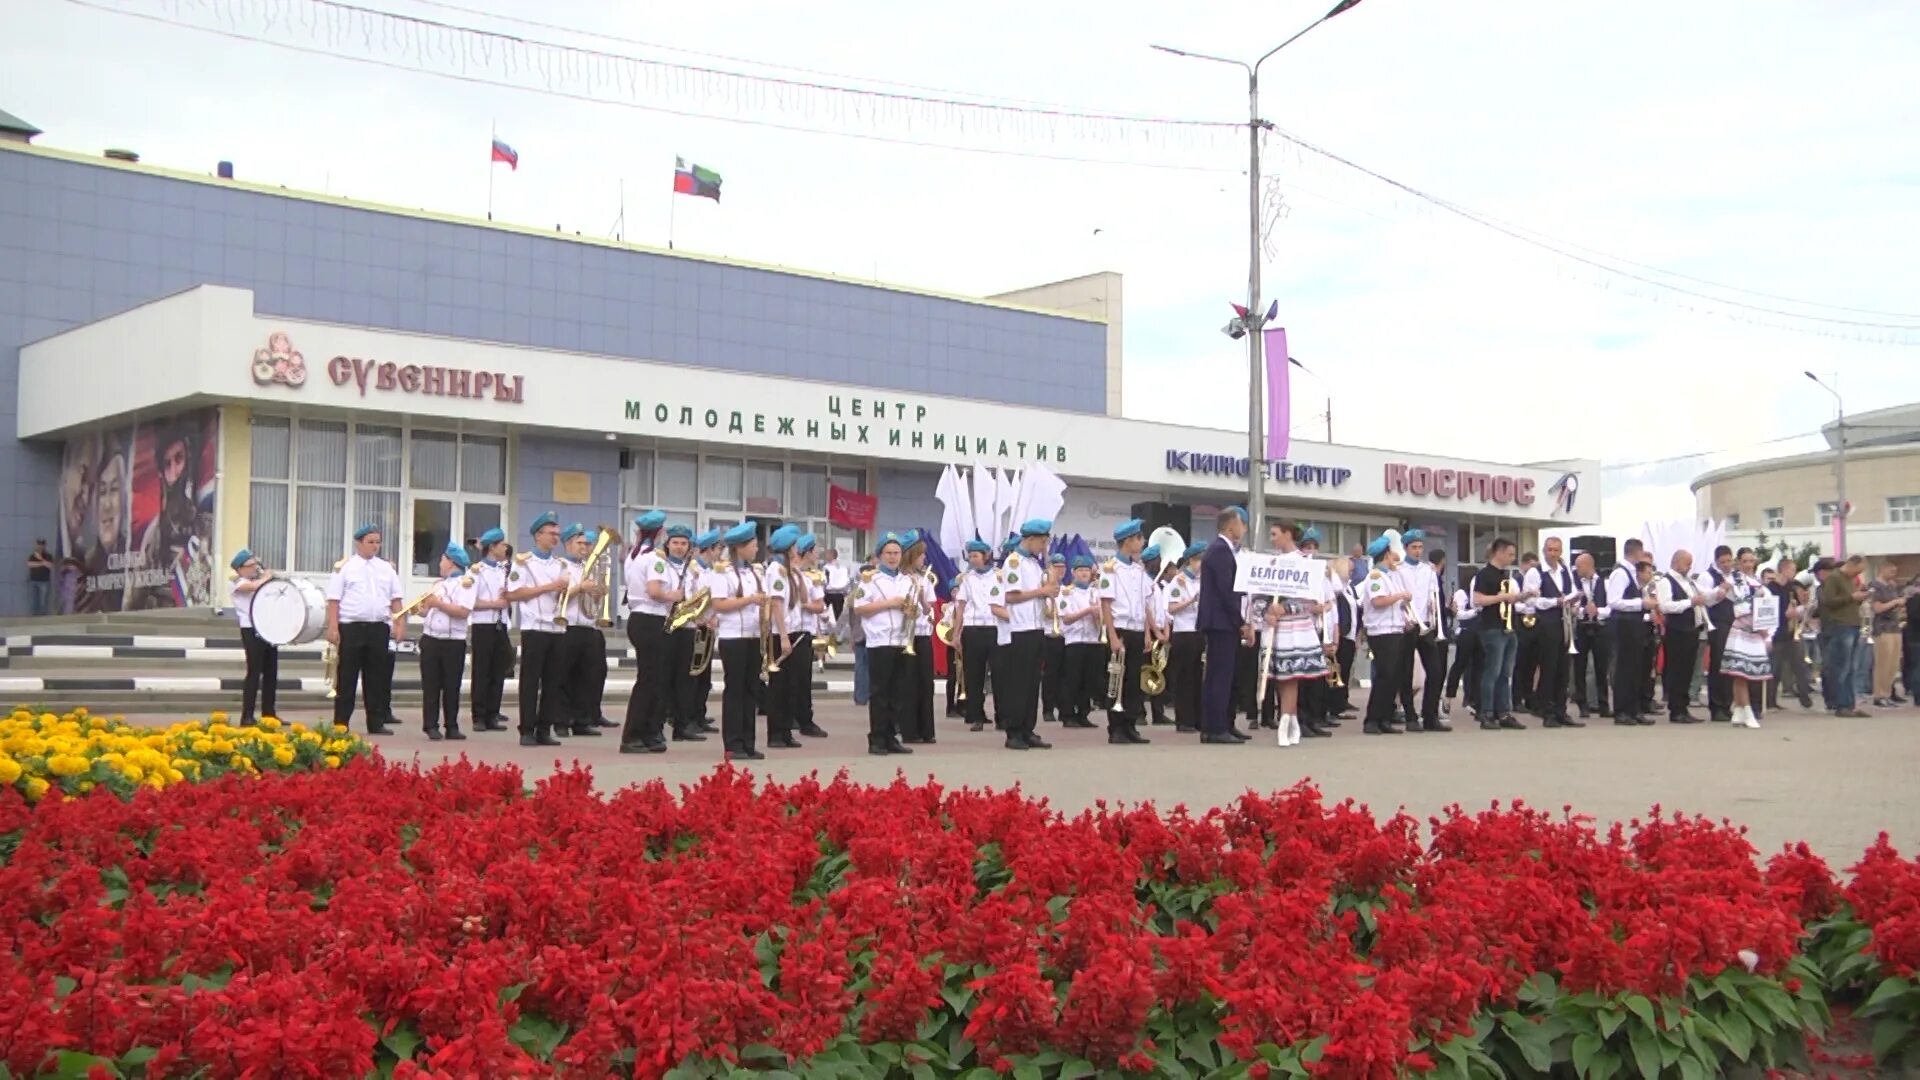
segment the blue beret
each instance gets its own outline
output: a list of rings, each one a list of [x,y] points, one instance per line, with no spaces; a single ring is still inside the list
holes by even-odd
[[[1158,545],[1149,545],[1143,549],[1140,556],[1143,561],[1152,561],[1161,559],[1161,552]]]
[[[667,516],[664,510],[652,509],[639,516],[635,522],[637,528],[646,531],[658,529],[666,523]]]
[[[1017,549],[1019,544],[1019,538],[1016,536],[1010,536],[1003,543],[1001,549],[1001,555],[1009,554]]]
[[[1140,534],[1144,524],[1140,519],[1134,518],[1123,523],[1115,529],[1113,535],[1116,542],[1124,540]]]
[[[696,548],[704,550],[718,545],[721,540],[721,532],[717,529],[709,529],[695,536],[693,543]]]
[[[666,535],[667,539],[680,538],[685,538],[691,540],[693,536],[692,531],[688,526],[681,524],[676,524],[668,527],[666,531]]]
[[[1322,535],[1318,529],[1314,527],[1310,527],[1303,532],[1299,542],[1302,544],[1311,543],[1318,544],[1322,542]]]
[[[1094,561],[1091,556],[1085,555],[1077,555],[1073,557],[1071,564],[1073,569],[1077,569],[1086,568],[1091,569],[1094,565]]]
[[[1053,524],[1051,520],[1043,519],[1031,519],[1020,525],[1020,532],[1023,537],[1040,536],[1051,536]]]
[[[576,522],[568,525],[562,530],[560,538],[562,543],[570,542],[574,538],[585,534],[586,530],[584,524]]]
[[[798,553],[803,555],[814,549],[817,543],[816,535],[809,532],[801,535],[794,544],[794,550]]]
[[[456,543],[449,543],[444,554],[445,556],[463,570],[469,568],[471,564],[471,557],[463,545]]]
[[[799,535],[799,529],[792,525],[782,525],[770,535],[768,544],[769,550],[775,553],[785,552],[792,548]]]
[[[1184,562],[1204,554],[1207,548],[1207,544],[1200,542],[1194,542],[1185,549],[1180,561]]]
[[[903,550],[925,543],[925,537],[918,529],[909,529],[899,537]]]
[[[1048,561],[1050,565],[1066,565],[1066,559],[1064,555],[1059,553],[1055,553],[1050,556]]]
[[[1367,549],[1367,553],[1370,558],[1379,558],[1387,552],[1390,545],[1386,537],[1382,536],[1371,542]]]
[[[479,543],[485,548],[505,541],[506,536],[503,530],[497,527],[488,530],[479,537]]]
[[[726,531],[722,538],[727,545],[738,547],[752,541],[757,537],[758,527],[753,521],[746,521],[734,526]]]
[[[1241,506],[1237,505],[1233,505],[1226,508],[1226,511],[1235,514],[1244,523],[1249,521],[1247,511]]]
[[[230,564],[230,568],[237,570],[253,560],[254,556],[250,549],[243,548],[233,556]]]
[[[1425,535],[1423,531],[1417,528],[1409,530],[1402,535],[1401,540],[1403,545],[1415,542],[1421,542],[1425,540]]]
[[[981,540],[976,539],[966,542],[965,549],[967,553],[979,552],[990,556],[993,552],[992,546]]]
[[[357,541],[365,539],[368,535],[381,533],[381,528],[376,524],[370,522],[359,527],[352,536]]]
[[[550,512],[545,512],[535,518],[529,527],[529,534],[537,536],[541,529],[548,526],[558,526],[557,514]]]

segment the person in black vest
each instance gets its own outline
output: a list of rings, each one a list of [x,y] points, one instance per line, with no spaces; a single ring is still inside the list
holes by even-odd
[[[1765,697],[1765,710],[1777,710],[1781,696],[1797,698],[1803,710],[1811,710],[1812,678],[1804,649],[1799,636],[1804,624],[1810,601],[1805,588],[1796,580],[1798,567],[1793,559],[1783,558],[1776,568],[1774,580],[1766,586],[1779,601],[1780,620],[1772,639],[1772,662],[1775,679],[1768,684]]]
[[[1670,722],[1681,724],[1699,723],[1701,719],[1687,712],[1689,689],[1696,667],[1704,613],[1700,611],[1716,600],[1717,595],[1702,590],[1689,573],[1692,563],[1691,553],[1681,549],[1672,556],[1670,572],[1656,580],[1656,595],[1664,620],[1665,637],[1663,682]]]
[[[1579,596],[1576,606],[1575,638],[1577,651],[1571,658],[1573,694],[1581,719],[1591,716],[1589,701],[1595,702],[1600,717],[1610,717],[1608,681],[1612,651],[1607,621],[1603,617],[1608,609],[1606,585],[1596,574],[1594,557],[1589,553],[1581,552],[1575,558],[1576,588]],[[1588,669],[1593,672],[1591,697],[1589,693]]]
[[[1734,602],[1726,597],[1735,554],[1729,546],[1721,545],[1715,549],[1714,565],[1708,568],[1707,575],[1711,587],[1720,592],[1721,599],[1709,605],[1707,615],[1710,624],[1707,681],[1709,717],[1714,722],[1731,722],[1733,709],[1731,680],[1722,673],[1722,662],[1734,616]]]
[[[1464,566],[1459,569],[1456,586],[1449,604],[1453,619],[1453,633],[1458,646],[1448,671],[1443,699],[1443,709],[1450,711],[1451,700],[1455,694],[1463,692],[1463,705],[1471,713],[1476,713],[1481,671],[1479,626],[1480,610],[1472,601],[1474,571]]]
[[[1583,727],[1584,723],[1569,716],[1567,710],[1567,693],[1570,665],[1567,653],[1567,610],[1578,596],[1572,573],[1563,561],[1563,542],[1558,538],[1549,538],[1545,545],[1546,558],[1542,564],[1527,573],[1524,582],[1526,590],[1538,590],[1540,598],[1536,605],[1536,621],[1533,631],[1534,664],[1537,674],[1531,701],[1535,712],[1543,718],[1545,727]]]
[[[1511,699],[1515,711],[1535,711],[1533,702],[1537,662],[1534,641],[1539,619],[1538,604],[1530,602],[1517,606],[1514,621],[1514,657],[1511,675]],[[1523,581],[1537,569],[1539,561],[1537,554],[1529,551],[1520,555],[1518,567],[1519,581]]]
[[[1648,603],[1643,576],[1650,580],[1652,570],[1640,539],[1628,539],[1624,546],[1621,560],[1610,572],[1605,583],[1608,613],[1607,626],[1613,654],[1613,699],[1615,725],[1626,726],[1651,723],[1652,705],[1651,673],[1654,654],[1653,623],[1657,606]]]

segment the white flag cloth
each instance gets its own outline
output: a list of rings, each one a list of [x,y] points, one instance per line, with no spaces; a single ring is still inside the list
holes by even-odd
[[[1022,498],[1024,503],[1021,520],[1036,518],[1055,522],[1064,506],[1065,484],[1048,466],[1041,464],[1028,465],[1022,475]]]
[[[979,538],[995,548],[996,552],[1005,535],[1000,531],[995,519],[995,500],[996,482],[992,471],[976,459],[972,469],[971,482],[974,528]]]
[[[1002,469],[995,480],[995,511],[999,536],[1003,538],[1010,533],[1017,531],[1022,522],[1013,518],[1015,497],[1017,493],[1011,478],[1007,471]]]
[[[952,558],[964,563],[963,550],[974,529],[974,518],[971,505],[965,485],[961,483],[957,469],[949,463],[943,471],[936,492],[936,497],[943,505],[939,539],[940,547]]]

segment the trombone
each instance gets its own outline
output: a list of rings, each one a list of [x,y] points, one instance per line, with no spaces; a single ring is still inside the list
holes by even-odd
[[[955,614],[959,608],[949,607],[948,617],[941,620],[934,628],[935,637],[949,649],[950,661],[953,677],[957,679],[956,702],[965,702],[968,697],[965,679],[962,633],[954,624]]]
[[[776,610],[777,597],[763,591],[760,595],[760,631],[761,675],[764,679],[781,671],[779,655],[787,650],[789,642],[783,626],[777,633],[774,628],[772,617]],[[776,637],[780,646],[778,654],[774,648]]]

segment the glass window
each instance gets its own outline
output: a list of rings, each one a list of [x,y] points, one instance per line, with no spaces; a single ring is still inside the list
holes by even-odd
[[[845,490],[860,492],[864,491],[864,481],[865,473],[860,471],[835,470],[831,478],[831,483]]]
[[[1887,522],[1892,523],[1913,523],[1920,520],[1920,496],[1891,497],[1887,501]]]
[[[797,516],[824,518],[829,511],[827,470],[823,468],[795,465],[791,471],[791,512]]]
[[[251,474],[255,480],[276,479],[284,480],[290,477],[291,449],[291,425],[289,419],[274,417],[254,417],[251,422]],[[284,512],[284,496],[280,502]]]
[[[411,436],[410,483],[413,488],[440,491],[456,491],[458,460],[458,437],[451,433],[415,431]]]
[[[415,577],[438,577],[439,561],[452,538],[453,506],[450,500],[417,498],[413,501],[412,572]]]
[[[745,511],[754,515],[778,515],[783,512],[784,502],[785,474],[784,465],[779,462],[752,461],[747,464],[745,478]]]
[[[1816,507],[1817,523],[1821,526],[1830,526],[1837,513],[1837,502],[1819,502]]]
[[[660,507],[691,508],[698,506],[698,460],[694,455],[663,453],[658,454],[654,465],[656,487],[654,500]]]
[[[301,573],[329,573],[345,552],[344,546],[349,534],[345,514],[346,493],[344,488],[301,485],[297,490],[294,528],[297,544],[293,569]]]
[[[288,515],[288,487],[282,483],[263,483],[256,481],[250,485],[248,546],[266,568],[281,570],[287,569]]]
[[[354,446],[354,484],[361,485],[394,488],[401,487],[401,432],[398,428],[359,426],[355,429]]]
[[[1726,521],[1726,527],[1730,530],[1737,530],[1740,526],[1740,516],[1738,513],[1728,514]]]
[[[460,490],[470,493],[503,495],[506,491],[507,447],[505,437],[463,436],[460,445]]]
[[[1772,530],[1785,528],[1784,507],[1771,507],[1764,510],[1765,528]]]
[[[359,489],[353,492],[353,530],[370,523],[378,526],[382,538],[381,557],[397,563],[395,555],[401,548],[396,539],[399,520],[400,494],[396,491]]]
[[[740,510],[742,503],[743,465],[738,459],[706,458],[704,472],[704,503],[709,509]]]
[[[303,421],[298,425],[295,443],[295,468],[298,479],[311,482],[340,484],[346,481],[347,424],[340,422]]]
[[[653,503],[654,471],[654,454],[650,451],[629,451],[626,455],[626,464],[622,471],[622,496],[623,504],[630,507],[646,507]]]

